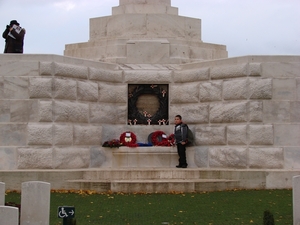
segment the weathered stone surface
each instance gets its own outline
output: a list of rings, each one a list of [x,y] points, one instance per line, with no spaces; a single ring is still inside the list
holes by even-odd
[[[261,63],[249,63],[249,76],[261,76],[262,71],[261,70]]]
[[[55,147],[54,150],[53,164],[55,169],[71,169],[88,168],[90,164],[90,152],[89,148],[79,147],[77,147],[73,146],[75,147],[69,147],[63,148]]]
[[[128,97],[127,90],[127,85],[113,85],[103,84],[99,84],[99,100],[100,102],[115,103],[127,103],[127,95]]]
[[[54,104],[54,118],[56,122],[83,122],[87,123],[88,122],[89,112],[89,106],[90,105],[77,102],[67,102],[55,101]]]
[[[197,83],[190,83],[188,84],[172,85],[169,92],[173,94],[169,96],[170,100],[170,103],[198,103],[199,101],[199,84]]]
[[[98,90],[98,84],[94,82],[78,81],[78,98],[79,100],[88,101],[97,101],[99,97]]]
[[[28,77],[4,77],[4,97],[8,99],[28,99],[29,97],[28,86],[29,84]]]
[[[37,122],[39,119],[38,100],[14,100],[10,101],[10,122]]]
[[[246,168],[247,166],[247,149],[245,148],[223,147],[212,147],[210,148],[209,149],[209,166],[213,168]]]
[[[300,121],[300,101],[293,101],[295,102],[291,102],[290,107],[290,120],[292,123],[297,122],[299,123]]]
[[[222,100],[222,81],[214,81],[210,82],[200,83],[200,100],[201,102],[212,101],[218,101]]]
[[[300,125],[298,124],[275,124],[274,127],[274,145],[277,146],[300,146],[300,140],[299,136],[300,132]]]
[[[300,78],[297,78],[296,81],[296,86],[297,84],[296,89],[296,100],[299,101],[300,101]],[[1,80],[0,82],[0,88],[1,86]],[[0,97],[1,95],[1,90],[0,92]]]
[[[252,168],[276,169],[282,169],[284,165],[284,158],[283,149],[281,148],[249,148],[249,167]]]
[[[263,103],[258,101],[251,101],[249,104],[249,121],[252,122],[262,122],[263,120]]]
[[[299,147],[285,147],[284,150],[284,168],[287,169],[293,169],[297,170],[300,169],[300,160],[299,162],[300,154]]]
[[[20,124],[14,123],[16,124],[0,124],[0,145],[3,146],[25,146],[27,141],[27,125],[25,124]]]
[[[107,157],[104,150],[101,148],[96,146],[92,146],[90,149],[90,168],[96,168],[100,167],[104,164],[107,159]]]
[[[249,87],[250,97],[252,99],[271,99],[272,97],[272,79],[250,79],[250,83]]]
[[[38,76],[39,74],[39,62],[35,61],[30,61],[14,59],[12,60],[7,60],[9,61],[4,60],[2,64],[1,62],[0,76],[5,76],[9,77],[16,76]]]
[[[29,78],[29,94],[30,98],[51,98],[52,96],[52,78],[48,78],[32,77],[34,78]]]
[[[90,121],[91,123],[110,124],[126,124],[127,106],[128,105],[120,105],[114,104],[104,103],[102,104],[91,104],[90,107]]]
[[[275,121],[278,123],[279,122],[290,122],[290,102],[288,101],[263,101],[263,121],[266,123],[271,123]]]
[[[194,155],[195,164],[200,168],[207,168],[208,166],[208,157],[209,147],[205,146],[197,146],[195,149],[195,157]]]
[[[97,145],[101,144],[102,131],[102,127],[100,126],[86,126],[75,125],[74,128],[74,144],[77,145]]]
[[[247,143],[247,126],[245,125],[237,125],[235,126],[228,126],[227,129],[227,141],[229,145],[246,145]]]
[[[243,79],[239,80],[235,79],[236,80],[232,80],[224,81],[223,84],[223,98],[226,100],[236,100],[241,99],[239,100],[247,99],[248,95],[247,85],[248,83],[248,79]]]
[[[280,79],[273,79],[273,95],[272,99],[275,100],[292,100],[290,101],[296,100],[296,88],[297,84],[295,81],[295,79],[282,78]]]
[[[10,101],[8,100],[0,100],[0,123],[9,122],[10,122]]]
[[[148,70],[150,71],[141,70],[139,71],[124,71],[125,81],[125,82],[133,84],[138,84],[142,83],[147,84],[153,84],[170,83],[171,81],[171,71],[154,71]]]
[[[197,126],[196,125],[195,140],[196,145],[202,146],[203,145],[225,145],[226,143],[226,128],[223,126]]]
[[[175,71],[174,74],[174,78],[173,76],[174,82],[178,83],[195,82],[199,81],[208,80],[209,76],[209,70],[208,68],[205,68],[203,69],[185,70],[181,71]]]
[[[299,77],[300,65],[299,63],[279,62],[265,62],[267,63],[262,63],[262,73],[263,77],[283,78],[292,78]]]
[[[57,76],[62,76],[66,77],[75,78],[87,79],[88,77],[88,67],[84,66],[80,66],[67,64],[57,63],[55,61],[54,66],[54,74]]]
[[[228,65],[212,67],[210,71],[210,75],[211,79],[225,79],[239,77],[243,77],[247,76],[247,64],[238,64],[236,65]]]
[[[51,122],[52,120],[53,115],[52,114],[52,101],[39,101],[39,121],[42,122]]]
[[[31,145],[52,145],[53,141],[53,135],[52,124],[29,124],[28,127],[28,144]]]
[[[52,148],[18,148],[18,155],[17,168],[20,169],[51,169],[52,167],[53,162],[52,157]]]
[[[0,206],[4,206],[5,202],[5,183],[1,182],[0,183]],[[0,223],[4,224],[3,223],[7,221],[0,221]],[[2,219],[1,215],[0,218]]]
[[[184,119],[185,122],[188,123],[192,124],[199,123],[207,123],[208,121],[208,104],[178,104],[174,105],[171,105],[170,108],[170,112],[169,110],[170,117],[168,118],[174,119],[177,114],[181,114]]]
[[[73,127],[71,124],[67,125],[61,124],[55,124],[53,128],[54,134],[54,145],[72,145],[73,143]]]
[[[214,103],[210,105],[210,122],[214,123],[235,122],[243,122],[247,121],[247,103],[245,102],[239,102],[235,103]]]
[[[89,79],[92,80],[102,81],[113,82],[118,82],[118,83],[123,81],[123,72],[121,71],[113,71],[101,69],[91,68],[90,66],[89,71]]]
[[[67,79],[61,79],[57,78],[55,79],[54,80],[54,97],[57,99],[61,99],[76,100],[77,96],[77,83],[75,80]]]
[[[273,126],[271,125],[250,125],[249,128],[249,144],[254,145],[272,145],[274,141],[273,132]]]
[[[300,223],[300,175],[299,177],[298,175],[293,177],[293,191],[292,196],[293,194],[293,225],[299,225]]]
[[[19,209],[16,207],[4,206],[4,204],[2,205],[0,205],[0,224],[18,225],[19,223]]]
[[[4,77],[0,76],[0,99],[4,99],[5,98],[4,93]]]
[[[40,74],[43,75],[52,75],[54,72],[54,63],[52,62],[40,62]]]
[[[11,170],[16,169],[16,157],[17,159],[16,148],[14,147],[0,147],[0,170]]]

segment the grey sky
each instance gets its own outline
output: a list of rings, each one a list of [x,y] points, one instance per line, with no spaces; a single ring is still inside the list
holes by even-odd
[[[179,15],[189,17],[198,18],[202,20],[202,40],[205,42],[226,45],[230,57],[249,55],[300,55],[300,0],[171,0],[173,6],[179,8]],[[119,0],[0,0],[0,25],[2,28],[1,35],[10,20],[16,19],[26,31],[24,52],[32,54],[37,53],[62,55],[66,44],[83,42],[87,42],[89,38],[89,19],[91,18],[111,15],[112,6],[119,6]],[[3,52],[4,46],[4,38],[0,43],[0,51]]]

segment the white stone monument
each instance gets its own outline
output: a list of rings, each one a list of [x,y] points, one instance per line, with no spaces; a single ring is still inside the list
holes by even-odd
[[[18,208],[14,207],[4,206],[0,206],[0,225],[18,225],[19,223],[19,212]]]
[[[293,218],[294,222],[293,225],[300,225],[300,176],[294,176],[293,179]]]
[[[22,183],[21,206],[21,225],[49,225],[50,207],[50,183],[34,181],[26,182]]]
[[[5,201],[5,183],[1,182],[0,183],[0,206],[3,205],[4,205]]]

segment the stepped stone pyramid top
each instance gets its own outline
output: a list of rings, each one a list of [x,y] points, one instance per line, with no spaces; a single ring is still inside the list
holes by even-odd
[[[112,8],[112,16],[94,18],[90,19],[90,37],[88,42],[75,44],[66,45],[64,55],[68,56],[122,64],[178,64],[223,58],[227,58],[226,46],[214,44],[204,43],[201,38],[201,19],[178,16],[178,8],[171,6],[171,0],[120,0],[120,5]]]

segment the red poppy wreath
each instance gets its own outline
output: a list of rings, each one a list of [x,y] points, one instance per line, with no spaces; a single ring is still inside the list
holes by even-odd
[[[120,136],[120,142],[123,146],[132,147],[136,147],[139,145],[137,144],[136,143],[136,136],[133,132],[127,131],[123,133]]]
[[[163,131],[156,131],[154,132],[153,133],[151,139],[153,145],[156,146],[169,146],[171,145],[167,136]]]

